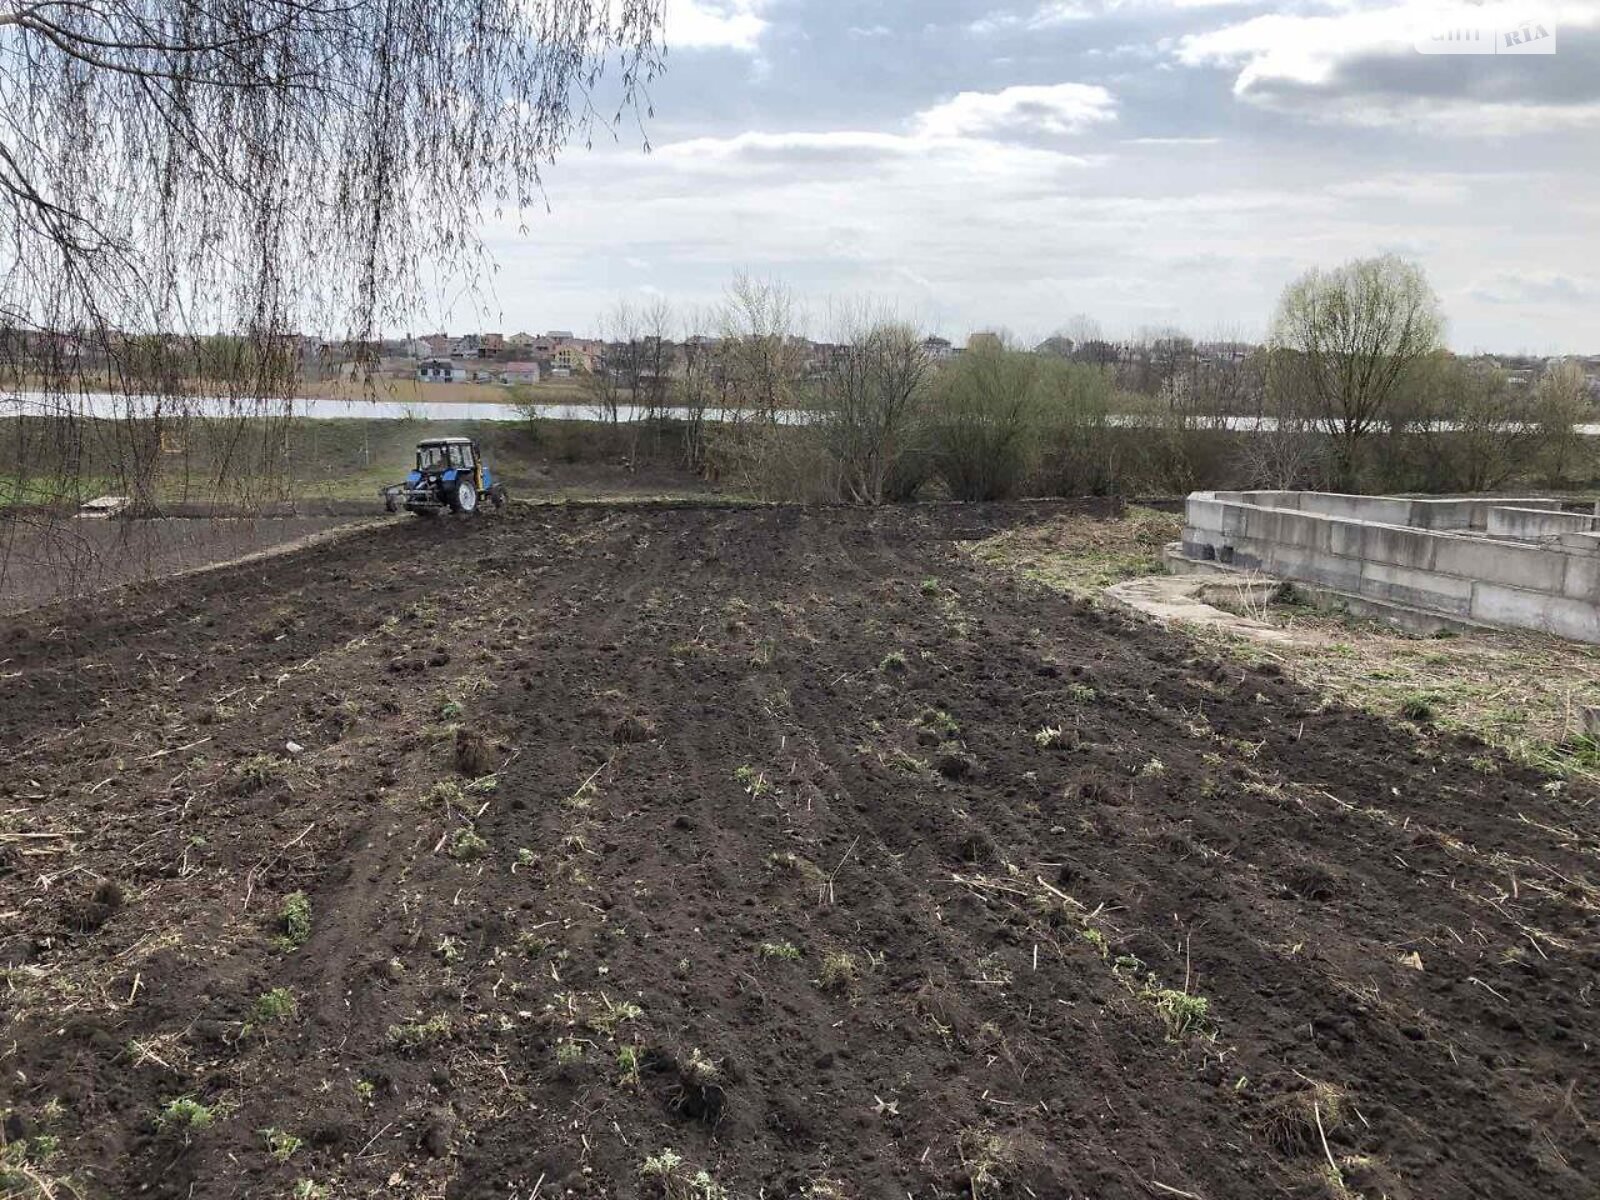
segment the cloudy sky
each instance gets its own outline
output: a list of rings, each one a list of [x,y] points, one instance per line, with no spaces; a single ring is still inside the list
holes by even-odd
[[[550,211],[485,231],[499,268],[481,322],[466,299],[437,306],[451,328],[590,329],[616,300],[667,296],[682,310],[715,302],[735,270],[782,279],[802,297],[815,336],[825,336],[829,303],[868,295],[959,341],[974,329],[1002,327],[1041,338],[1084,312],[1114,335],[1174,324],[1196,335],[1261,336],[1283,284],[1308,267],[1391,250],[1421,262],[1444,303],[1455,348],[1600,353],[1600,0],[1504,5],[1422,0],[667,0],[668,72],[653,86],[654,120],[561,160],[547,176]],[[1530,17],[1555,36],[1556,54],[1419,54],[1416,39],[1468,23],[1496,29]]]

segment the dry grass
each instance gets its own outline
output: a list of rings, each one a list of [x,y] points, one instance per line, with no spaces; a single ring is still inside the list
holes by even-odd
[[[1581,707],[1600,703],[1600,648],[1533,633],[1499,632],[1424,639],[1405,636],[1378,625],[1310,611],[1273,609],[1266,619],[1321,637],[1287,651],[1214,631],[1196,632],[1197,639],[1237,658],[1276,661],[1291,677],[1329,697],[1393,720],[1427,711],[1438,730],[1471,733],[1522,762],[1560,774],[1574,774],[1600,781],[1600,753],[1582,737]],[[1484,770],[1493,770],[1492,760],[1483,761]]]
[[[1274,604],[1250,615],[1299,634],[1292,648],[1266,644],[1216,629],[1192,629],[1189,634],[1214,654],[1251,662],[1274,661],[1292,678],[1329,699],[1396,721],[1425,711],[1439,731],[1470,733],[1522,762],[1558,774],[1600,781],[1600,750],[1582,737],[1581,707],[1600,704],[1600,648],[1535,633],[1500,632],[1426,638],[1400,633],[1381,624],[1332,614],[1293,604]],[[1070,516],[1034,528],[1009,531],[975,545],[972,552],[980,559],[1074,595],[1091,595],[1119,580],[1160,571],[1161,546],[1179,536],[1181,518],[1134,507],[1120,521]],[[1493,758],[1484,756],[1481,768],[1494,771]]]
[[[1112,584],[1137,575],[1160,573],[1162,546],[1179,538],[1183,522],[1180,516],[1131,505],[1121,519],[1112,520],[1082,515],[1064,516],[1043,524],[1009,530],[974,544],[970,550],[981,561],[1015,571],[1042,584],[1078,596],[1092,596]]]

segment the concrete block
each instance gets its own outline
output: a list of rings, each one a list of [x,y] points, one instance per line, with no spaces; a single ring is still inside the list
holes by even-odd
[[[1275,545],[1289,545],[1313,547],[1326,542],[1325,525],[1315,517],[1286,509],[1261,509],[1243,508],[1243,536],[1251,540],[1266,542]]]
[[[1345,591],[1359,591],[1362,569],[1360,561],[1323,553],[1311,548],[1287,546],[1274,546],[1261,556],[1269,572],[1288,578]]]
[[[1211,530],[1220,533],[1223,529],[1225,506],[1217,501],[1190,496],[1185,505],[1185,521],[1187,526],[1199,529]]]
[[[1358,559],[1362,557],[1364,540],[1369,526],[1363,522],[1330,519],[1328,548],[1331,553],[1344,557]]]
[[[1593,604],[1600,604],[1600,555],[1588,553],[1562,553],[1565,563],[1562,591],[1562,595],[1570,599],[1583,600]]]
[[[1577,532],[1560,534],[1555,540],[1555,544],[1565,551],[1600,555],[1600,531],[1595,532]]]
[[[1486,623],[1537,630],[1592,643],[1600,642],[1600,609],[1591,603],[1498,584],[1479,582],[1475,587],[1470,616]]]
[[[1218,547],[1224,543],[1225,539],[1214,531],[1197,529],[1186,525],[1181,535],[1181,543],[1187,556],[1210,560],[1216,558]]]
[[[1472,607],[1474,581],[1433,571],[1371,561],[1362,564],[1359,589],[1361,594],[1412,606],[1463,616],[1469,615]]]
[[[1342,519],[1398,525],[1405,525],[1410,518],[1410,502],[1391,498],[1331,493],[1304,493],[1301,505],[1302,510]]]
[[[1561,592],[1565,571],[1564,555],[1529,544],[1490,541],[1481,538],[1437,535],[1433,565],[1436,570],[1490,583],[1553,594]]]
[[[1259,508],[1285,508],[1298,510],[1301,506],[1301,493],[1285,491],[1251,491],[1232,494],[1236,502]]]
[[[1410,514],[1406,523],[1416,528],[1435,531],[1466,531],[1472,528],[1474,515],[1482,507],[1479,502],[1469,499],[1415,499],[1410,501]]]
[[[1492,537],[1506,537],[1530,541],[1556,537],[1562,534],[1593,531],[1595,518],[1589,514],[1504,506],[1496,506],[1489,509],[1487,515],[1487,534]]]
[[[1361,552],[1363,559],[1430,571],[1435,568],[1438,550],[1445,536],[1396,526],[1368,524],[1364,526]]]
[[[1478,498],[1474,503],[1471,529],[1482,532],[1487,530],[1488,514],[1494,507],[1509,507],[1549,511],[1560,511],[1564,503],[1556,499],[1540,497],[1528,497],[1522,498],[1504,497],[1502,498]]]

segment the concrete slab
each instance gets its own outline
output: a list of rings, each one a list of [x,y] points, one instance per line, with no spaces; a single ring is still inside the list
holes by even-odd
[[[1224,581],[1210,575],[1170,575],[1144,577],[1114,585],[1102,594],[1111,603],[1163,623],[1176,623],[1220,630],[1268,644],[1291,645],[1300,640],[1293,633],[1262,621],[1217,607],[1204,598],[1210,590],[1220,589],[1256,598],[1253,602],[1264,603],[1277,586],[1276,582]]]

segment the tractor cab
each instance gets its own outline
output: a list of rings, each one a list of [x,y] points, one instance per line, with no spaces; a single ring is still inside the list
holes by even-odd
[[[441,474],[450,470],[470,472],[476,482],[479,463],[477,444],[466,438],[453,438],[419,442],[416,451],[416,472],[420,474]]]
[[[384,488],[382,492],[388,511],[393,512],[404,506],[408,511],[437,513],[446,510],[469,513],[481,511],[479,502],[486,500],[501,508],[508,498],[504,485],[495,483],[490,470],[483,462],[476,442],[468,437],[426,439],[417,444],[414,468],[403,483]]]

